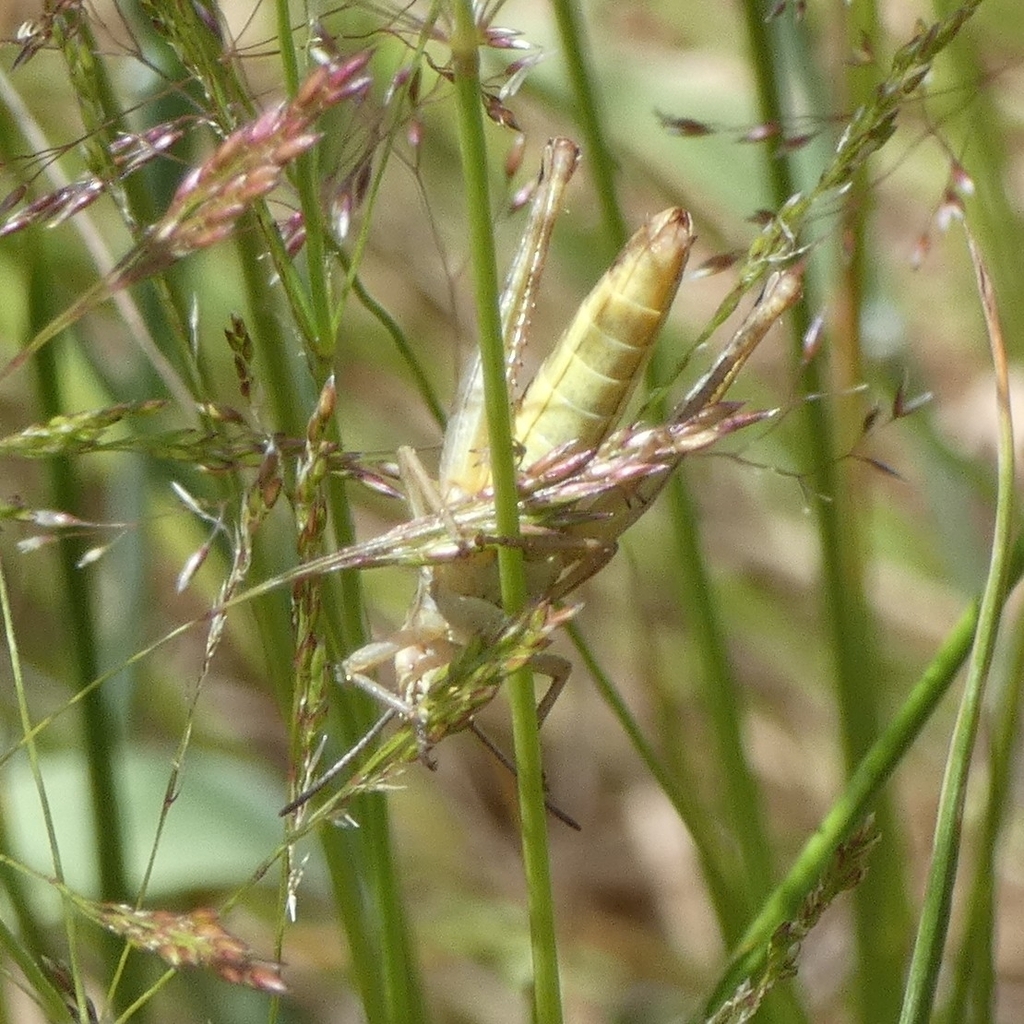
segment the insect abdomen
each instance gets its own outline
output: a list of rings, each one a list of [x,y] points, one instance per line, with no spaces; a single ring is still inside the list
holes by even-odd
[[[582,304],[576,316],[527,389],[515,419],[515,436],[525,450],[523,464],[526,468],[553,449],[575,439],[585,447],[597,446],[615,427],[641,375],[657,333],[666,316],[678,287],[692,240],[690,216],[682,209],[671,208],[655,216],[631,238],[617,259]]]

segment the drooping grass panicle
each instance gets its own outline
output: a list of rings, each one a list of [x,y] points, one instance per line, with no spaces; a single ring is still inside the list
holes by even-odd
[[[179,185],[166,212],[107,276],[98,282],[62,314],[45,326],[16,357],[0,370],[0,378],[10,375],[49,341],[95,307],[126,286],[167,270],[176,260],[221,241],[232,234],[241,218],[280,184],[288,167],[320,139],[313,122],[326,110],[347,99],[357,102],[366,95],[371,79],[363,73],[371,57],[367,51],[347,59],[316,67],[290,101],[281,102],[230,133],[206,161],[189,171]]]
[[[795,194],[765,222],[738,268],[738,282],[723,300],[694,343],[701,344],[733,313],[743,296],[769,274],[800,259],[807,243],[802,234],[811,212],[846,189],[856,173],[893,135],[901,106],[922,86],[934,61],[972,16],[981,0],[968,0],[954,9],[946,19],[927,26],[919,24],[915,35],[894,54],[887,75],[873,90],[869,100],[855,111],[847,123],[829,161],[822,170],[813,188]],[[667,378],[671,382],[679,378],[686,366],[685,360],[677,365]],[[668,388],[662,386],[649,399],[652,403],[661,399]]]
[[[259,957],[250,945],[227,930],[214,909],[202,908],[182,913],[160,910],[144,910],[121,904],[94,904],[81,900],[78,907],[96,922],[138,949],[154,953],[173,968],[202,968],[210,970],[229,983],[243,985],[270,993],[280,994],[288,991],[281,977],[282,964]]]

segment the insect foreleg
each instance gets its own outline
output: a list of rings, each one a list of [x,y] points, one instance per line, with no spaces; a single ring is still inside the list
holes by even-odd
[[[338,683],[353,684],[388,708],[391,712],[397,714],[404,719],[414,722],[418,719],[417,710],[414,705],[378,682],[370,676],[360,672],[350,670],[346,667],[337,675]]]
[[[335,677],[340,685],[351,683],[384,705],[390,713],[410,723],[415,732],[421,758],[428,767],[434,767],[430,758],[425,713],[416,698],[416,687],[425,674],[449,662],[451,657],[445,623],[419,602],[415,607],[420,614],[411,616],[406,626],[387,640],[370,643],[359,649],[345,659]],[[373,679],[367,672],[393,659],[402,692],[397,693]]]
[[[415,450],[407,446],[401,446],[397,454],[400,475],[406,494],[406,498],[414,517],[439,516],[453,541],[468,543],[466,530],[461,527],[452,511],[453,507],[452,502],[442,493],[437,484],[430,476]]]

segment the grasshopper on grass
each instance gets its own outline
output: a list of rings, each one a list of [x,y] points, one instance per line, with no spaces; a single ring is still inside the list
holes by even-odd
[[[647,509],[682,456],[765,414],[742,414],[721,399],[738,371],[767,330],[800,296],[800,275],[789,271],[776,275],[711,370],[696,384],[668,425],[638,426],[612,433],[637,384],[681,280],[693,237],[689,214],[676,207],[654,216],[633,236],[581,306],[567,330],[521,395],[516,379],[554,218],[579,155],[574,143],[557,138],[548,145],[528,224],[503,290],[501,310],[506,353],[506,377],[514,414],[514,436],[521,450],[519,479],[528,593],[536,606],[557,604],[610,560],[619,536]],[[414,725],[423,757],[442,730],[433,729],[428,698],[442,682],[447,686],[460,653],[488,638],[495,641],[509,624],[501,605],[495,546],[480,541],[493,533],[493,505],[480,367],[474,363],[465,375],[445,436],[437,482],[432,481],[411,450],[401,449],[398,459],[414,519],[367,546],[341,553],[325,566],[391,564],[397,561],[420,564],[419,586],[402,628],[387,641],[368,644],[343,662],[344,678],[374,695],[388,707],[373,736],[396,714]],[[537,710],[542,722],[569,674],[569,663],[542,650],[546,637],[525,659],[529,667],[553,680]],[[384,688],[367,673],[393,659],[398,690]],[[321,788],[351,759],[347,757],[284,809],[292,810]],[[458,727],[472,726],[472,711],[484,700],[469,700]]]

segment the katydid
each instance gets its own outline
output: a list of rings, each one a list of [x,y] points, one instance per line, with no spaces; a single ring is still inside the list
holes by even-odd
[[[655,339],[678,288],[692,241],[690,217],[677,207],[655,216],[635,234],[577,311],[570,325],[517,402],[512,392],[535,289],[562,192],[576,162],[575,146],[558,138],[549,144],[527,231],[513,264],[502,302],[510,399],[515,403],[514,436],[522,450],[522,470],[571,441],[584,449],[597,448],[614,428],[641,376]],[[456,648],[500,624],[502,616],[495,552],[482,550],[450,564],[422,568],[417,593],[397,642],[405,644],[394,652],[396,674],[403,699],[410,702],[417,689],[430,685],[430,672],[448,665]],[[488,485],[490,476],[483,415],[482,375],[474,362],[460,390],[459,401],[446,433],[437,488],[432,487],[408,450],[402,452],[403,475],[412,493],[411,503],[416,514],[439,508],[459,494],[478,494]],[[527,554],[527,574],[531,597],[547,596],[565,570],[565,552]],[[552,678],[556,693],[569,671],[564,659],[539,654],[532,667]],[[365,687],[364,667],[371,667],[357,655],[345,667]]]
[[[529,593],[533,602],[559,602],[608,562],[623,531],[643,513],[686,453],[706,447],[727,431],[758,417],[739,415],[721,400],[739,369],[769,328],[800,297],[800,274],[788,270],[773,276],[758,302],[705,377],[694,386],[669,425],[631,428],[612,434],[640,378],[680,282],[692,241],[690,216],[676,207],[654,216],[633,237],[578,310],[568,329],[519,397],[515,379],[556,211],[577,159],[576,147],[565,139],[549,142],[528,225],[510,270],[501,307],[515,439],[521,448],[520,477],[523,510],[556,508],[532,538],[522,538]],[[431,481],[411,449],[400,450],[400,465],[414,519],[382,537],[329,558],[320,568],[405,562],[420,565],[419,587],[402,628],[387,641],[368,644],[344,661],[344,677],[387,704],[386,719],[396,714],[414,723],[425,755],[429,743],[424,700],[462,649],[482,637],[495,636],[507,620],[501,606],[495,548],[479,542],[494,520],[480,369],[475,363],[465,376],[444,440],[438,482]],[[566,661],[539,652],[529,658],[530,667],[553,680],[537,711],[542,721],[569,673]],[[393,658],[398,692],[380,685],[366,673]],[[337,766],[285,809],[294,809],[335,775]],[[561,520],[556,509],[571,505]]]

